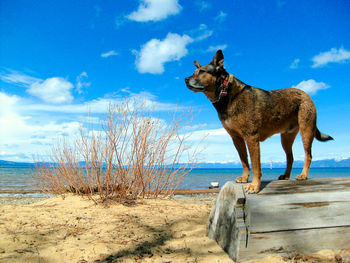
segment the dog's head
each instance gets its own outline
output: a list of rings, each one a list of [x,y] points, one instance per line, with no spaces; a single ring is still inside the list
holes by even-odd
[[[228,75],[224,68],[224,58],[222,50],[218,50],[215,55],[211,63],[206,65],[202,66],[196,61],[193,62],[197,68],[192,76],[185,78],[186,86],[191,90],[195,92],[203,92],[212,102],[218,95],[218,88],[226,77]]]

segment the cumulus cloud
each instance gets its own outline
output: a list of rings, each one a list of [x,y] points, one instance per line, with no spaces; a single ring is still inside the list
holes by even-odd
[[[329,63],[344,63],[350,61],[350,51],[347,50],[342,47],[338,49],[332,47],[330,51],[323,52],[317,55],[312,58],[313,63],[312,68],[315,68],[324,66],[328,64]]]
[[[328,89],[330,86],[323,82],[316,82],[315,80],[311,79],[306,81],[301,81],[300,83],[293,87],[300,89],[311,95],[316,94],[317,91],[320,90]]]
[[[297,69],[299,65],[300,59],[298,58],[296,59],[294,59],[290,66],[291,69]]]
[[[17,71],[10,70],[10,73],[0,73],[0,79],[5,82],[13,84],[18,86],[27,88],[26,92],[31,95],[39,98],[47,103],[59,104],[64,103],[70,103],[73,99],[72,90],[74,87],[72,83],[65,79],[60,77],[47,78],[45,80],[27,75]],[[78,76],[77,81],[77,90],[80,94],[82,87],[90,85],[90,83],[85,82],[83,79],[87,77],[86,71]]]
[[[178,0],[141,0],[137,11],[135,11],[128,15],[127,16],[128,19],[139,22],[155,21],[159,21],[164,19],[171,15],[176,15],[181,11],[182,7],[179,5]]]
[[[178,61],[189,52],[185,46],[193,41],[193,39],[187,35],[181,36],[177,34],[169,33],[164,40],[156,39],[152,39],[142,46],[140,51],[135,51],[136,55],[136,66],[139,72],[142,73],[160,74],[164,72],[164,64],[171,61]]]
[[[102,59],[103,58],[106,58],[112,56],[117,56],[118,54],[116,51],[112,50],[101,54]]]
[[[59,77],[52,77],[54,78],[49,78],[41,82],[36,82],[30,85],[30,86],[27,90],[28,93],[41,99],[45,102],[50,103],[56,104],[69,103],[73,100],[73,95],[72,97],[71,91],[74,87],[72,83],[63,78]]]

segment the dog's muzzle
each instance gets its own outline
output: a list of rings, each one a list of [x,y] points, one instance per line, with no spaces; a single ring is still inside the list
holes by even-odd
[[[185,82],[187,87],[193,91],[196,92],[202,91],[206,88],[202,87],[204,86],[198,85],[197,81],[193,80],[191,77],[187,77],[186,79],[185,77]]]

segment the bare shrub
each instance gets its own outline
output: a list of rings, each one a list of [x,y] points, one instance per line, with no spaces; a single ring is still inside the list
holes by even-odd
[[[92,120],[88,121],[87,127],[81,127],[79,135],[73,141],[61,140],[52,148],[50,163],[36,162],[35,175],[39,183],[39,187],[45,192],[55,194],[63,194],[67,192],[73,192],[77,194],[86,196],[96,202],[96,196],[102,200],[113,199],[122,202],[142,197],[157,197],[161,195],[171,195],[181,182],[184,176],[189,173],[193,166],[197,161],[198,151],[186,142],[190,135],[184,132],[186,128],[192,122],[192,111],[175,111],[168,116],[169,121],[165,121],[158,117],[154,117],[154,110],[144,101],[136,99],[131,101],[126,98],[120,105],[109,105],[106,119],[99,124],[100,129],[95,129]],[[179,165],[180,160],[187,165],[183,165]],[[191,167],[187,166],[191,163]]]

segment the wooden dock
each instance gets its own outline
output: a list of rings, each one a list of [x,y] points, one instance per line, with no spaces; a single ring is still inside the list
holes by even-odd
[[[323,179],[313,179],[305,181],[275,181],[263,183],[263,188],[258,194],[250,195],[246,194],[244,189],[245,185],[232,182],[226,183],[219,194],[217,201],[211,212],[208,224],[208,236],[216,241],[236,262],[273,255],[286,256],[292,256],[298,253],[310,253],[325,249],[342,249],[350,246],[350,178],[325,178]]]

